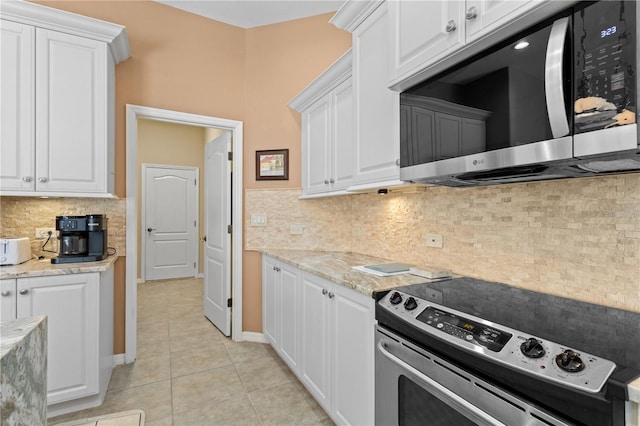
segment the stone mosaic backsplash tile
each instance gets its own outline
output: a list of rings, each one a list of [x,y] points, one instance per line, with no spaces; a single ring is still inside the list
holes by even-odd
[[[250,250],[265,248],[350,251],[420,265],[430,265],[452,270],[456,273],[609,306],[640,312],[640,174],[458,189],[430,186],[423,192],[382,196],[375,194],[362,194],[300,201],[300,190],[245,190],[245,247]],[[251,227],[251,213],[267,213],[267,227]],[[427,234],[440,234],[443,238],[443,248],[426,247]],[[291,235],[290,224],[303,224],[303,235]]]
[[[27,237],[31,239],[33,253],[38,254],[43,240],[35,240],[35,228],[55,228],[55,217],[61,215],[106,214],[108,219],[108,245],[115,248],[120,256],[125,256],[126,228],[126,199],[74,198],[49,198],[45,199],[25,197],[0,197],[0,237]]]

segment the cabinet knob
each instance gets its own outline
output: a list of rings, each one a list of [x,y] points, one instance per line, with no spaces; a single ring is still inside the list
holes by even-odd
[[[324,182],[325,184],[329,184],[329,180],[325,179]]]
[[[12,293],[11,291],[7,290],[6,291],[2,291],[0,294],[4,297],[7,297],[11,295]]]
[[[32,181],[32,177],[30,176],[25,176],[21,179],[25,182],[30,182]]]
[[[333,183],[331,184],[335,183],[335,179],[333,178],[331,178],[330,181],[330,183]]]
[[[474,5],[467,10],[467,11],[465,16],[467,20],[472,20],[476,18],[477,16],[477,9]]]
[[[449,20],[445,28],[445,31],[449,33],[455,31],[456,29],[457,28],[454,20]]]
[[[38,182],[45,183],[49,180],[48,179],[47,177],[40,177],[38,180],[40,181]]]
[[[325,295],[328,293],[328,290],[323,288],[322,290],[322,294]]]
[[[396,166],[400,166],[400,159],[396,159],[396,163],[395,161]]]
[[[332,299],[333,299],[335,295],[333,294],[335,293],[329,292],[328,295],[329,298]]]
[[[157,229],[155,228],[153,228],[149,227],[148,229],[147,227],[147,232],[150,233],[155,230]],[[206,238],[205,236],[205,240],[206,242]]]
[[[29,290],[25,288],[25,289],[18,290],[20,291],[18,292],[22,295],[25,295],[29,293]]]

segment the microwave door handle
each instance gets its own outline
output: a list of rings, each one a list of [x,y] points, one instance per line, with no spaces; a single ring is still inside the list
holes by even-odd
[[[569,21],[568,16],[555,21],[552,26],[547,48],[545,66],[545,90],[547,107],[549,122],[553,137],[557,138],[565,136],[569,134],[569,125],[565,109],[563,85],[563,65],[565,40]]]

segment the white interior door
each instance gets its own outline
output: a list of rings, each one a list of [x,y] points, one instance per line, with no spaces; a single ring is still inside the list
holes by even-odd
[[[231,139],[229,131],[225,133],[205,145],[205,226],[206,236],[205,240],[204,297],[204,314],[226,336],[230,336],[230,317],[231,309],[228,303],[231,296],[231,234],[228,228],[231,223],[231,163],[227,154],[231,151]]]
[[[145,251],[145,280],[172,279],[197,275],[198,223],[198,168],[167,166],[143,165],[143,215],[142,228]]]

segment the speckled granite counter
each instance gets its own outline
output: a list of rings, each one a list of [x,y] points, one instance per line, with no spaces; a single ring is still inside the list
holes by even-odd
[[[47,316],[42,316],[30,318],[22,318],[11,321],[0,322],[0,348],[1,366],[0,383],[1,425],[42,425],[46,424],[47,412]]]
[[[270,249],[263,249],[263,254],[292,265],[300,269],[355,290],[369,296],[375,291],[389,289],[404,285],[423,283],[429,279],[409,274],[405,274],[386,277],[382,277],[352,269],[352,267],[357,266],[395,262],[391,260],[354,253],[344,252],[330,252]]]
[[[8,266],[0,266],[0,279],[18,278],[70,274],[80,273],[101,272],[108,270],[117,261],[117,256],[110,256],[103,260],[96,262],[85,262],[61,264],[51,264],[50,259],[36,260],[31,260],[18,265]]]

